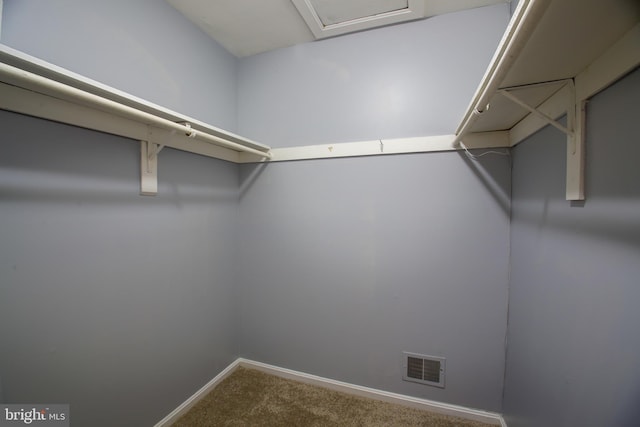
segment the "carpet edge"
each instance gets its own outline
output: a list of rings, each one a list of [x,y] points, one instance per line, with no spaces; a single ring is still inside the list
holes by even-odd
[[[240,367],[254,369],[280,377],[318,386],[345,393],[401,405],[490,424],[503,427],[508,427],[501,414],[430,400],[370,388],[313,375],[243,358],[238,358],[160,421],[153,427],[169,427],[201,400],[221,382]]]
[[[345,393],[415,408],[419,409],[481,422],[503,427],[507,427],[502,415],[498,413],[469,408],[460,405],[456,405],[399,394],[343,382],[276,366],[239,357],[239,366],[255,369],[284,378],[318,386]]]

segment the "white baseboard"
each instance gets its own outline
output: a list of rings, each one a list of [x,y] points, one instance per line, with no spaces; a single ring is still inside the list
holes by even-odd
[[[186,413],[197,403],[202,399],[210,392],[221,382],[238,368],[241,359],[237,359],[227,367],[179,406],[164,418],[153,426],[155,427],[168,427],[177,421],[180,417]]]
[[[247,368],[254,369],[277,376],[350,394],[429,411],[482,422],[497,426],[508,427],[500,414],[486,411],[398,394],[329,379],[267,364],[242,358],[238,358],[213,379],[153,427],[168,427],[184,414],[224,379],[240,366]]]
[[[238,365],[258,370],[284,378],[319,386],[333,390],[364,397],[415,408],[482,422],[489,424],[506,427],[501,414],[468,408],[461,406],[423,399],[351,384],[291,370],[241,358]]]

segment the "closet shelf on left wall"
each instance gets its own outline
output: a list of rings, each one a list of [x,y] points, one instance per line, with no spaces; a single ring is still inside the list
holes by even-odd
[[[11,111],[151,143],[157,146],[149,158],[154,157],[164,146],[237,163],[242,159],[264,160],[271,158],[270,147],[250,140],[146,101],[0,44],[0,109]]]

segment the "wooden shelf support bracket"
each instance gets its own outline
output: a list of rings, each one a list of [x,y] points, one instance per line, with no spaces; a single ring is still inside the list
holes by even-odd
[[[158,163],[158,158],[157,154],[162,150],[163,146],[150,141],[141,141],[141,168],[140,195],[151,196],[157,195],[158,189],[157,171]]]
[[[566,200],[571,201],[580,201],[585,199],[584,183],[585,167],[585,133],[586,111],[586,100],[577,99],[574,80],[570,80],[568,84],[570,89],[569,104],[567,110],[567,124],[571,132],[567,137],[566,170]]]

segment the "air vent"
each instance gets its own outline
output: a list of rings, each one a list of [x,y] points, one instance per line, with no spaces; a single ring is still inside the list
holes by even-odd
[[[445,381],[445,358],[418,354],[413,353],[403,352],[403,380],[444,388]]]

